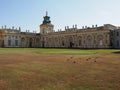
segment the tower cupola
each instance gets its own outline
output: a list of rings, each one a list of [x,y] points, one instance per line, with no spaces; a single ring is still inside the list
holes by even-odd
[[[54,25],[51,24],[51,21],[49,15],[48,17],[48,12],[46,10],[46,16],[43,17],[44,19],[41,25],[40,26],[40,32],[41,34],[45,34],[50,33],[54,31],[53,28],[54,30]]]
[[[43,24],[50,24],[51,23],[50,18],[48,15],[48,12],[46,10],[46,16],[44,17]]]

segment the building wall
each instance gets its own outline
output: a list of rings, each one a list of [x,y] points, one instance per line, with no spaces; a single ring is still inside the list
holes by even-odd
[[[54,32],[54,25],[52,24],[51,23],[50,17],[48,16],[48,12],[46,12],[46,16],[44,16],[44,18],[43,22],[40,26],[40,33],[36,34],[37,33],[30,33],[28,29],[28,32],[21,32],[21,30],[20,26],[18,30],[13,27],[11,28],[13,29],[7,29],[5,24],[4,28],[3,25],[1,30],[0,28],[0,47],[58,47],[63,48],[61,47],[70,48],[120,48],[120,29],[117,29],[117,27],[109,24],[104,24],[104,25],[99,27],[96,25],[92,25],[92,27],[88,27],[86,26],[81,29],[77,29],[77,25],[73,25],[73,28],[69,28],[69,26],[65,27],[65,30],[63,31],[59,30],[58,32]]]
[[[61,32],[53,33],[41,35],[41,47],[66,47],[66,48],[70,47],[73,48],[71,47],[76,48],[110,48],[110,30],[106,29],[99,30],[95,29],[91,29],[87,30],[88,29],[84,30],[78,30],[70,32],[65,32],[67,31]]]

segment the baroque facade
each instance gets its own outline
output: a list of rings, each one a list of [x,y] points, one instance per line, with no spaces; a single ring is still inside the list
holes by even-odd
[[[34,33],[29,32],[29,30],[25,31],[27,32],[22,32],[20,26],[19,29],[14,29],[14,27],[10,28],[9,29],[5,26],[0,29],[0,47],[44,47],[55,48],[53,47],[60,48],[120,48],[120,28],[117,27],[110,24],[105,24],[102,26],[92,25],[92,27],[88,27],[86,26],[81,28],[83,29],[79,29],[78,30],[77,25],[73,25],[72,29],[71,27],[70,29],[68,25],[67,27],[66,25],[65,30],[61,31],[63,30],[54,31],[54,26],[55,25],[51,24],[50,17],[49,17],[46,12],[46,16],[44,18],[43,22],[40,26],[40,33],[32,32]]]

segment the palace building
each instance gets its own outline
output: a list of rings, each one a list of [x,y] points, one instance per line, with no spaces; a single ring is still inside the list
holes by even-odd
[[[0,47],[31,47],[35,48],[39,47],[52,48],[88,48],[120,48],[120,28],[116,26],[114,26],[110,24],[105,24],[102,26],[92,25],[92,27],[83,26],[82,29],[78,29],[77,26],[78,25],[73,25],[71,29],[69,26],[66,26],[64,30],[60,30],[56,31],[54,30],[54,26],[51,22],[47,12],[46,11],[46,16],[45,16],[43,21],[41,25],[40,26],[40,33],[33,32],[29,32],[29,30],[26,30],[26,32],[22,32],[20,26],[19,29],[12,27],[13,28],[8,28],[5,26],[0,29]]]

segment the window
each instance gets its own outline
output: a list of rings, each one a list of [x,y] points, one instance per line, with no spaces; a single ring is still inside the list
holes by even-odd
[[[8,46],[11,46],[11,40],[8,40]]]
[[[18,40],[15,40],[15,46],[18,46]]]

